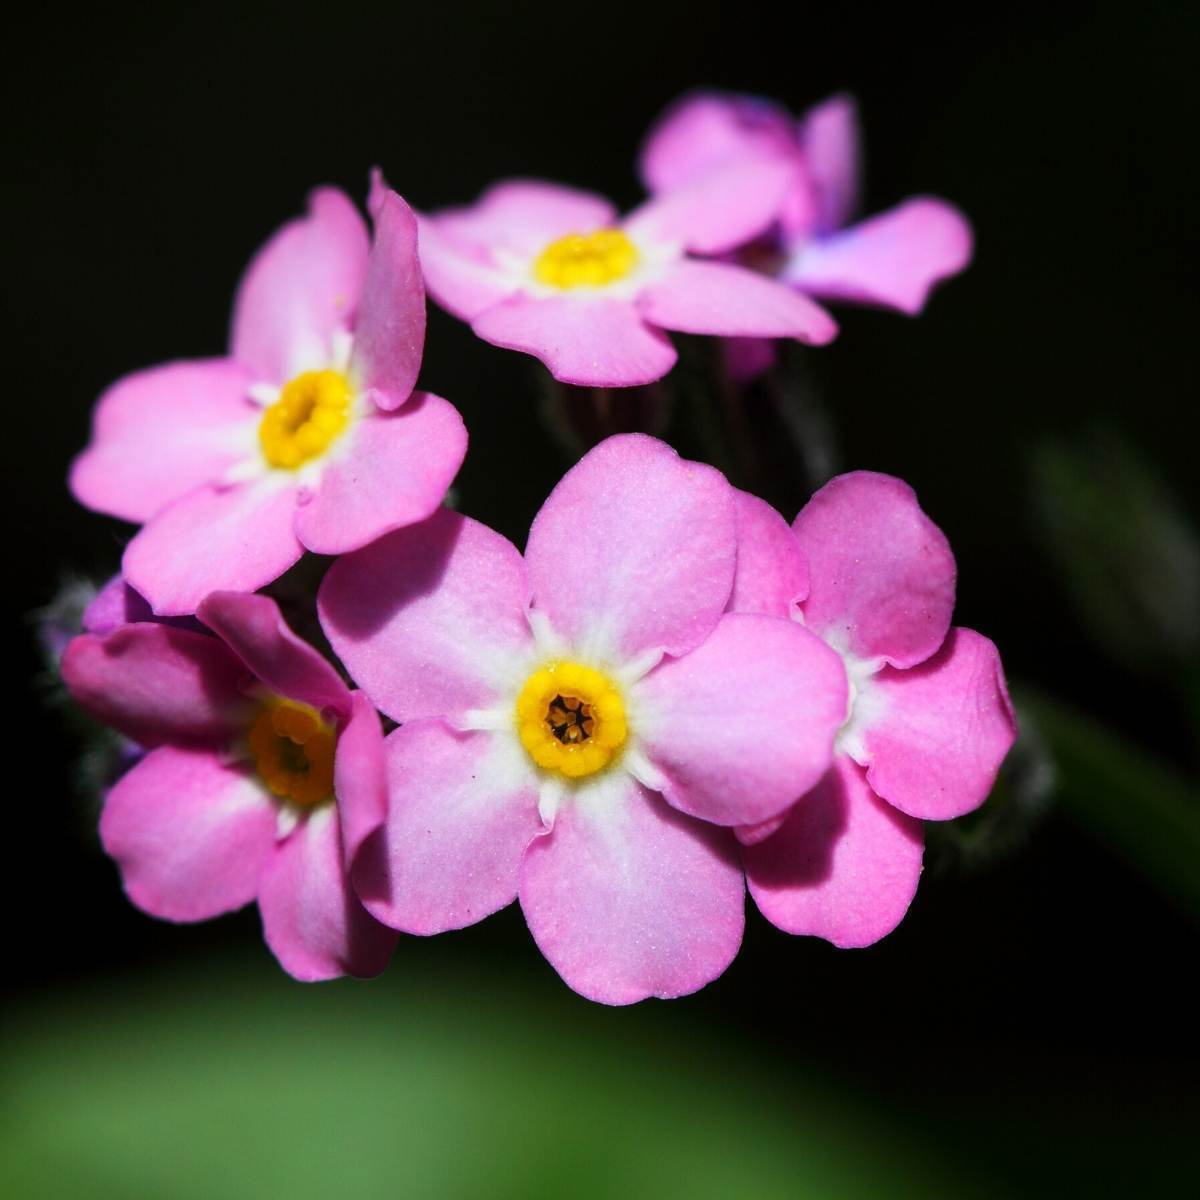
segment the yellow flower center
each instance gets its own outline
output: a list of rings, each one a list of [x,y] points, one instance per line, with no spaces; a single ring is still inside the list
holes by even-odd
[[[639,259],[637,249],[621,229],[602,229],[588,234],[570,234],[556,240],[545,247],[534,264],[534,275],[540,282],[565,289],[587,286],[601,286],[624,278],[634,269]]]
[[[272,466],[295,469],[324,453],[332,442],[345,430],[350,418],[351,385],[343,374],[333,370],[306,371],[285,384],[278,400],[265,411],[259,427],[259,436],[263,455]]]
[[[269,790],[280,799],[298,807],[310,808],[332,798],[336,731],[310,706],[279,697],[274,697],[268,701],[250,729],[249,744],[258,773]]]
[[[554,662],[533,673],[524,684],[516,702],[516,721],[521,742],[538,767],[575,779],[592,774],[605,768],[624,744],[628,736],[623,699],[613,682],[601,672],[574,662]]]

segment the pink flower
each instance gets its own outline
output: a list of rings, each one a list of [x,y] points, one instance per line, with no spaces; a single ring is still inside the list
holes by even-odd
[[[849,679],[849,703],[837,739],[834,769],[785,815],[739,830],[750,891],[767,920],[789,933],[817,935],[845,948],[870,944],[891,931],[908,911],[922,868],[922,821],[955,818],[983,804],[1016,733],[997,648],[979,633],[950,625],[955,593],[955,562],[945,537],[921,510],[911,489],[898,479],[870,471],[839,475],[814,495],[789,530],[782,517],[760,500],[739,492],[739,561],[731,611],[791,616],[840,653]]]
[[[237,290],[229,357],[169,363],[127,376],[109,388],[97,404],[92,442],[71,467],[70,488],[84,505],[144,525],[124,552],[123,574],[159,615],[190,614],[213,589],[253,591],[279,576],[307,550],[330,555],[357,548],[391,529],[422,519],[437,507],[465,455],[466,433],[456,409],[435,395],[412,392],[420,363],[425,319],[413,214],[394,192],[380,196],[373,247],[362,218],[341,191],[321,188],[311,195],[308,215],[283,226],[256,255]]]
[[[913,315],[920,313],[934,284],[965,269],[972,255],[972,233],[966,218],[952,205],[931,196],[910,198],[894,208],[850,226],[858,205],[861,152],[856,106],[851,96],[837,95],[808,111],[797,123],[780,107],[751,97],[700,92],[675,103],[653,128],[641,154],[641,174],[649,192],[666,195],[684,186],[700,186],[713,175],[727,178],[739,168],[759,172],[765,163],[790,164],[792,179],[777,213],[782,258],[771,264],[774,273],[804,292],[824,299],[882,306]]]
[[[845,712],[846,680],[838,656],[803,627],[771,617],[726,613],[737,557],[734,490],[712,468],[682,460],[666,445],[640,434],[609,438],[580,461],[555,488],[533,523],[524,559],[507,540],[480,524],[448,510],[336,561],[322,585],[318,604],[325,631],[357,681],[400,728],[388,737],[389,807],[386,827],[360,861],[355,887],[373,915],[399,929],[425,935],[472,924],[518,898],[538,946],[572,988],[613,1005],[692,992],[720,974],[738,950],[743,927],[744,887],[731,826],[771,819],[820,778],[830,764],[833,738]]]
[[[205,599],[198,615],[218,636],[152,623],[129,624],[102,636],[85,633],[72,641],[62,661],[63,678],[78,703],[149,751],[108,791],[99,830],[106,852],[117,862],[130,900],[151,915],[178,922],[201,921],[258,900],[266,942],[286,970],[301,981],[381,972],[397,939],[365,912],[348,885],[349,869],[364,842],[382,823],[385,805],[384,748],[379,718],[362,693],[350,693],[328,662],[287,628],[274,602],[262,596],[218,592]]]
[[[466,321],[484,341],[537,356],[557,379],[570,384],[599,387],[642,385],[669,373],[678,356],[663,330],[700,334],[789,337],[820,346],[835,337],[836,326],[827,313],[801,295],[734,264],[692,257],[724,253],[763,231],[774,218],[791,177],[789,164],[767,160],[672,190],[621,219],[606,198],[541,181],[506,181],[490,187],[473,207],[438,212],[421,220],[422,264],[428,289],[442,306]]]

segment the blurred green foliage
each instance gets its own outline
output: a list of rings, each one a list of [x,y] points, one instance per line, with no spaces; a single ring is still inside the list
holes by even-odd
[[[1070,441],[1043,443],[1032,459],[1032,492],[1038,518],[1036,525],[1050,560],[1057,567],[1073,604],[1102,652],[1134,671],[1177,678],[1184,662],[1193,673],[1200,650],[1200,540],[1162,476],[1132,445],[1129,438],[1112,428],[1098,428]]]
[[[302,988],[261,966],[246,972],[156,973],[147,986],[96,988],[11,1022],[1,1045],[6,1083],[0,1122],[0,1194],[7,1197],[188,1198],[311,1197],[597,1197],[888,1197],[979,1194],[932,1149],[904,1141],[882,1116],[857,1110],[814,1081],[779,1079],[684,1027],[675,1034],[664,1010],[613,1014],[548,988],[535,996],[500,985],[489,995],[468,977],[403,983],[403,961],[382,981]]]

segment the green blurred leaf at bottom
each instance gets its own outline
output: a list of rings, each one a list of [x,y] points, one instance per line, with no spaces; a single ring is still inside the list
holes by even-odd
[[[32,1200],[45,1197],[235,1200],[242,1197],[420,1197],[689,1197],[871,1197],[976,1193],[928,1153],[805,1079],[779,1080],[686,1022],[676,1037],[669,1008],[613,1011],[559,995],[551,1007],[512,989],[481,990],[479,978],[417,987],[403,977],[403,945],[393,975],[377,983],[303,987],[260,971],[162,976],[145,985],[93,988],[9,1021],[2,1047],[5,1084],[0,1112],[0,1194]]]

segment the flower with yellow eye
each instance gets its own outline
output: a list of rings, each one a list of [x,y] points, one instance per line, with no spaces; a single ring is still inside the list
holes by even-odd
[[[263,596],[218,592],[203,601],[198,616],[216,635],[146,621],[122,625],[103,635],[84,634],[70,642],[62,662],[63,678],[76,700],[93,715],[147,749],[147,753],[108,791],[100,819],[100,841],[119,867],[129,899],[149,914],[181,923],[204,920],[257,900],[268,945],[287,972],[302,980],[374,975],[383,970],[397,939],[363,909],[348,883],[352,863],[385,815],[384,746],[378,715],[362,693],[351,693],[329,663],[287,628],[274,602]]]
[[[474,923],[518,897],[537,944],[570,985],[585,995],[611,1004],[692,992],[721,973],[737,951],[742,934],[744,887],[731,827],[770,818],[818,780],[831,763],[834,736],[846,710],[846,677],[837,654],[801,626],[772,617],[724,613],[733,589],[737,554],[733,489],[716,470],[680,459],[667,445],[639,434],[608,439],[582,459],[555,488],[533,523],[525,555],[485,526],[447,510],[336,561],[317,598],[322,624],[342,661],[383,713],[404,724],[388,738],[388,820],[354,878],[359,894],[374,916],[400,930],[429,934]]]
[[[787,338],[821,346],[834,338],[837,326],[822,308],[785,286],[735,264],[701,257],[724,254],[765,230],[773,220],[792,175],[792,165],[765,159],[733,174],[717,174],[647,202],[622,218],[604,197],[549,183],[518,180],[495,183],[472,207],[440,211],[421,218],[422,266],[430,293],[446,310],[467,321],[482,340],[537,356],[561,382],[592,387],[632,386],[659,380],[671,370],[677,355],[665,332]]]
[[[357,548],[392,529],[424,518],[439,505],[465,454],[466,432],[455,408],[434,394],[412,392],[421,359],[425,321],[424,295],[417,258],[415,218],[401,198],[390,191],[376,196],[374,243],[356,209],[342,192],[327,187],[313,193],[307,215],[280,228],[252,261],[237,291],[229,357],[173,363],[134,373],[113,384],[96,405],[92,442],[71,466],[71,490],[84,505],[143,525],[126,549],[122,573],[159,615],[189,615],[213,589],[252,591],[277,578],[307,550],[330,555]]]
[[[808,501],[791,528],[768,504],[743,493],[738,494],[739,580],[729,610],[801,621],[842,656],[850,686],[848,704],[837,740],[834,766],[819,785],[778,816],[739,831],[750,892],[764,916],[786,932],[819,936],[843,948],[872,944],[895,928],[915,895],[922,868],[923,820],[947,820],[983,804],[1017,732],[998,651],[989,639],[969,629],[951,627],[957,567],[946,537],[921,509],[911,488],[895,477],[860,470],[833,478]]]

